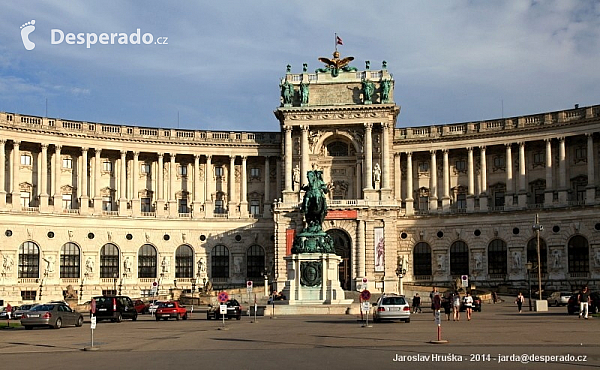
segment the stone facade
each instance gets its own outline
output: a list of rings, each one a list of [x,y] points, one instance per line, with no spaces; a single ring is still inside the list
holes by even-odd
[[[343,289],[357,289],[366,277],[370,290],[398,291],[398,266],[407,270],[402,282],[420,284],[447,284],[464,274],[476,285],[524,287],[528,284],[527,261],[537,265],[537,232],[531,227],[539,214],[543,286],[547,289],[574,289],[585,283],[597,288],[600,284],[600,219],[597,215],[598,205],[600,105],[489,121],[429,126],[395,128],[400,107],[393,102],[393,80],[386,69],[348,72],[286,74],[282,82],[288,81],[294,87],[294,99],[275,110],[281,132],[220,132],[122,126],[0,113],[0,263],[0,298],[12,303],[62,298],[67,286],[72,285],[82,302],[101,292],[116,291],[133,296],[147,295],[155,281],[161,290],[172,288],[193,289],[210,280],[215,287],[242,286],[248,278],[261,286],[265,273],[276,290],[284,289],[287,274],[285,260],[295,233],[304,227],[298,205],[306,172],[314,166],[323,170],[324,180],[330,184],[329,211],[323,228],[336,240],[336,252],[343,258],[338,271]],[[375,93],[366,103],[363,81],[372,81]],[[381,101],[384,80],[391,81],[390,101]],[[302,103],[299,84],[308,84],[308,100]],[[531,274],[531,283],[536,284],[538,274]]]

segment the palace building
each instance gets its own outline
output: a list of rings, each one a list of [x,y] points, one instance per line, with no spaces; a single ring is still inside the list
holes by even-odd
[[[216,287],[245,286],[248,279],[261,286],[266,279],[278,291],[284,288],[288,273],[284,257],[290,253],[294,235],[303,229],[303,216],[299,208],[308,169],[322,169],[324,181],[329,184],[328,213],[322,228],[334,239],[336,254],[342,257],[338,275],[344,290],[358,290],[365,280],[372,291],[398,292],[400,284],[447,285],[464,274],[476,287],[527,287],[529,277],[537,285],[537,263],[541,263],[543,289],[578,289],[583,284],[600,288],[600,193],[600,105],[484,121],[400,128],[395,126],[401,108],[394,99],[395,83],[384,61],[380,69],[350,67],[351,58],[340,59],[336,51],[333,59],[320,58],[327,65],[312,72],[292,73],[290,66],[281,81],[281,103],[274,113],[280,124],[280,132],[225,132],[127,126],[40,117],[5,112],[0,114],[0,298],[13,303],[62,299],[70,284],[81,301],[102,293],[120,293],[137,297],[174,288],[193,290],[209,282]]]

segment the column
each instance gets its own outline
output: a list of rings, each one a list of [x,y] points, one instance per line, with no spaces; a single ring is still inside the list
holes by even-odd
[[[157,218],[165,215],[165,209],[164,186],[164,153],[160,152],[157,155],[158,162],[157,160],[156,189],[156,193],[155,197],[156,205],[155,210]]]
[[[200,187],[201,182],[200,175],[200,155],[194,154],[193,179],[193,190],[192,213],[192,218],[198,218],[201,216],[202,200],[201,202]]]
[[[292,138],[292,126],[284,126],[285,133],[284,140],[284,150],[285,156],[284,169],[285,183],[285,187],[284,192],[292,192],[292,171],[293,167],[292,160],[292,151],[293,147]]]
[[[356,199],[364,199],[362,183],[365,176],[363,174],[362,168],[363,164],[362,161],[357,161],[355,168],[356,174],[355,179]]]
[[[545,174],[546,184],[544,198],[544,203],[546,207],[551,206],[553,202],[553,189],[554,189],[552,172],[553,168],[552,163],[552,147],[551,143],[552,143],[551,139],[546,139],[546,161]]]
[[[214,193],[214,169],[212,163],[212,155],[206,155],[205,181],[206,190],[205,191],[205,211],[206,217],[212,217],[214,212],[213,191]]]
[[[300,173],[300,187],[302,184],[307,182],[307,171],[311,170],[309,160],[309,144],[308,140],[309,126],[304,125],[300,126],[301,132],[301,159],[300,168],[301,172]]]
[[[0,208],[3,209],[6,207],[6,177],[5,167],[6,163],[6,157],[5,148],[6,140],[0,138]]]
[[[365,133],[364,140],[365,138],[364,149],[365,162],[364,175],[365,176],[364,183],[364,187],[367,191],[373,189],[373,179],[372,156],[372,123],[364,123]],[[365,194],[365,198],[368,199],[368,194]]]
[[[525,142],[520,142],[519,145],[519,185],[518,200],[518,204],[520,208],[527,208],[527,200],[526,177],[526,172],[525,149]]]
[[[567,205],[568,199],[567,177],[566,160],[565,137],[559,137],[559,174],[560,172],[559,181],[559,202],[562,206]]]
[[[438,191],[437,187],[438,183],[437,178],[437,168],[436,151],[431,149],[430,153],[431,157],[430,164],[430,181],[429,204],[429,210],[435,212],[438,208]]]
[[[394,197],[397,201],[401,203],[402,199],[402,195],[401,188],[402,190],[401,181],[401,153],[395,153],[394,156]]]
[[[139,154],[138,150],[133,152],[132,177],[132,185],[131,204],[132,212],[133,216],[137,216],[141,215],[141,202],[139,196],[139,191],[138,186],[140,165],[139,162]]]
[[[449,152],[446,148],[442,151],[443,155],[443,187],[442,206],[444,212],[450,212],[450,190],[449,167]]]
[[[505,157],[506,175],[506,184],[505,203],[505,207],[513,207],[514,183],[513,174],[512,151],[512,145],[513,144],[509,143],[505,145],[506,153]]]
[[[126,182],[127,182],[126,169],[126,159],[127,151],[120,151],[120,160],[119,183],[119,205],[118,209],[119,211],[119,215],[125,215],[127,211],[127,198],[126,191],[127,187]]]
[[[474,178],[474,156],[472,147],[467,147],[468,155],[468,183],[467,206],[467,212],[473,212],[474,210],[475,191]]]
[[[365,252],[366,247],[365,230],[365,221],[361,220],[357,220],[357,232],[356,251],[357,259],[356,268],[357,266],[356,275],[357,279],[360,279],[360,284],[362,284],[362,278],[366,276],[365,271]]]
[[[480,204],[479,205],[479,209],[482,211],[488,211],[488,205],[487,182],[487,172],[486,151],[486,147],[481,145],[480,150],[480,158],[481,164],[480,162],[481,172],[481,191],[479,197]]]
[[[240,181],[240,217],[247,218],[249,212],[248,208],[247,193],[247,156],[241,156],[242,162]]]
[[[390,167],[389,163],[390,155],[389,148],[391,147],[390,138],[390,122],[382,123],[382,189],[390,189]],[[389,198],[389,195],[384,198]]]
[[[229,175],[228,184],[228,195],[227,193],[228,201],[228,214],[231,215],[237,213],[235,209],[237,205],[235,195],[235,162],[236,156],[229,156],[230,161],[228,175]]]
[[[173,218],[178,217],[178,211],[176,195],[176,188],[175,184],[176,174],[177,169],[176,166],[176,153],[170,153],[169,178],[168,201],[168,212],[169,216]]]
[[[585,204],[595,204],[596,192],[595,167],[593,137],[593,133],[587,133],[587,164],[588,180],[588,184],[586,188],[586,197]]]
[[[60,182],[61,174],[61,165],[62,167],[61,158],[61,145],[55,145],[55,149],[54,174],[55,174],[54,181],[54,210],[57,211],[62,209],[62,196],[60,188],[61,188]]]
[[[80,185],[80,211],[83,215],[88,213],[89,204],[88,181],[88,148],[84,147],[81,150],[81,162]]]
[[[270,214],[272,201],[270,193],[270,164],[269,157],[265,155],[264,172],[263,176],[264,178],[264,189],[263,212],[263,217],[267,218]]]
[[[412,155],[412,152],[407,152],[407,158],[406,189],[407,187],[406,194],[406,216],[410,216],[414,214],[413,181]]]
[[[100,188],[101,171],[100,170],[102,165],[101,162],[101,149],[95,148],[94,169],[94,214],[101,214],[102,210],[102,198]]]
[[[20,141],[13,141],[13,160],[11,172],[12,176],[11,192],[12,194],[12,205],[13,209],[19,209],[19,211],[21,207],[20,200],[19,173],[20,159]]]

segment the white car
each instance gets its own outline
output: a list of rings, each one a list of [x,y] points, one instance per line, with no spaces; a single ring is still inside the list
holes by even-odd
[[[410,323],[410,307],[404,296],[395,294],[383,294],[378,300],[374,307],[373,319],[375,322],[379,322],[383,320],[401,320],[407,323]]]
[[[554,292],[547,298],[548,304],[548,306],[554,305],[557,306],[563,306],[568,304],[569,298],[575,293],[569,292]]]

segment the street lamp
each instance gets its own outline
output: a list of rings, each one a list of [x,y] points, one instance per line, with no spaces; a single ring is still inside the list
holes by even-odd
[[[396,271],[395,271],[397,276],[399,279],[399,293],[400,295],[404,295],[403,290],[403,284],[402,279],[406,273],[406,268],[404,268],[404,260],[403,256],[399,256],[398,259],[398,263]]]
[[[527,262],[526,265],[528,281],[529,302],[529,311],[532,311],[532,298],[531,285],[530,272],[533,268],[533,266],[532,262]]]
[[[116,296],[117,290],[117,277],[118,277],[117,273],[114,273],[113,276],[114,289],[113,290]]]
[[[121,295],[122,291],[123,282],[123,278],[122,277],[119,281],[119,295]]]
[[[539,224],[539,216],[537,213],[535,217],[535,222],[532,229],[536,231],[537,245],[537,261],[538,279],[538,283],[539,299],[541,302],[542,298],[542,294],[541,273],[541,267],[540,244],[540,231],[544,230],[543,229],[543,226]]]
[[[269,295],[268,286],[268,270],[265,266],[264,272],[263,270],[264,284],[264,295],[267,296]]]
[[[191,280],[192,286],[192,298],[194,295],[196,286],[197,278],[192,278],[192,282]]]

